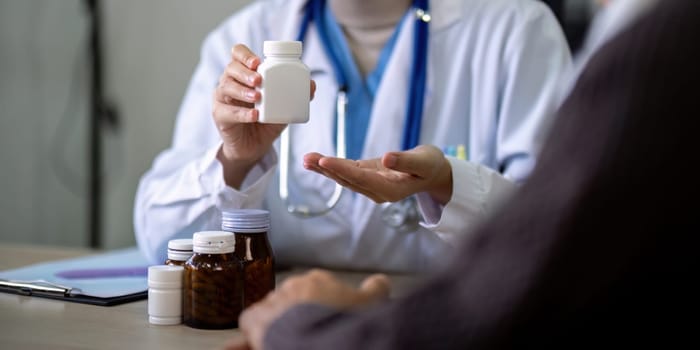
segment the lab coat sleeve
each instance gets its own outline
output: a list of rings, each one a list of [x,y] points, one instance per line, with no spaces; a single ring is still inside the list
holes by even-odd
[[[223,178],[223,168],[216,156],[222,144],[212,118],[212,97],[220,76],[230,59],[230,49],[233,43],[246,41],[231,34],[225,25],[209,34],[202,47],[201,58],[189,85],[177,117],[172,146],[157,157],[151,168],[141,179],[136,196],[134,210],[134,225],[137,242],[142,252],[151,263],[162,263],[165,259],[168,240],[175,238],[190,238],[194,232],[205,230],[215,230],[220,228],[220,210],[227,208],[260,208],[277,162],[275,151],[271,150],[251,171],[243,182],[240,191],[226,185]]]
[[[513,21],[512,29],[503,48],[500,73],[500,99],[495,139],[497,168],[505,177],[517,183],[524,182],[535,166],[538,154],[554,119],[556,104],[554,93],[558,86],[560,79],[572,69],[571,54],[560,26],[545,4],[537,2],[518,2],[519,6],[523,6]]]
[[[517,185],[497,172],[485,166],[451,157],[446,157],[451,166],[453,182],[452,196],[449,202],[443,207],[435,201],[426,193],[421,193],[417,195],[419,207],[423,217],[422,226],[434,232],[447,242],[454,242],[467,227],[474,227],[502,203],[513,192],[517,189]]]
[[[537,157],[554,117],[556,102],[554,93],[560,79],[571,69],[571,56],[561,29],[548,8],[542,4],[527,2],[514,2],[515,6],[521,6],[512,19],[512,24],[504,46],[500,64],[499,111],[496,117],[495,153],[496,161],[496,171],[475,162],[463,161],[448,157],[453,170],[453,196],[443,209],[426,194],[419,195],[418,200],[424,220],[423,225],[450,242],[484,219],[516,189],[518,184],[525,181],[535,166]]]
[[[187,153],[174,150],[167,151],[158,157],[151,171],[144,175],[139,185],[134,211],[134,222],[138,244],[142,252],[152,264],[165,261],[168,240],[175,238],[190,238],[194,232],[205,230],[218,230],[220,226],[220,210],[239,208],[262,208],[263,198],[275,169],[276,156],[273,150],[248,174],[239,191],[226,185],[223,179],[222,165],[216,158],[219,147],[214,147],[200,157],[190,157]],[[179,162],[180,158],[191,159],[182,166],[172,171],[160,171],[170,164]]]

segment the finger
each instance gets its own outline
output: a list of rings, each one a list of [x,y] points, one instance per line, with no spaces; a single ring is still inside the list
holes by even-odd
[[[258,101],[261,95],[260,92],[255,89],[250,88],[236,81],[230,79],[216,87],[215,96],[217,101],[228,104],[237,105],[244,107],[252,108],[254,103]]]
[[[237,123],[254,123],[258,121],[259,113],[257,109],[254,109],[221,103],[214,103],[213,110],[213,116],[216,124],[220,131],[227,129],[233,126]]]
[[[314,100],[313,99],[315,95],[316,88],[316,84],[314,80],[311,80],[310,83],[310,100]]]
[[[361,189],[357,187],[352,183],[346,180],[341,176],[331,171],[322,168],[318,168],[320,169],[320,173],[328,178],[329,178],[336,182],[342,186],[350,189],[356,192],[358,192],[362,193],[362,189]]]
[[[319,166],[325,170],[331,173],[347,182],[364,189],[363,193],[393,193],[399,186],[395,184],[401,181],[404,175],[389,169],[383,169],[378,159],[354,161],[346,159],[330,157],[325,157],[319,160]]]
[[[318,166],[314,164],[308,164],[304,164],[305,169],[309,170],[335,181],[336,179],[323,169]]]
[[[434,159],[430,159],[433,155],[420,152],[404,151],[406,152],[390,152],[385,154],[382,158],[382,164],[387,168],[420,177],[424,177],[426,173],[431,170]]]
[[[338,179],[356,186],[367,187],[368,177],[372,175],[369,172],[374,170],[369,171],[360,167],[358,162],[353,160],[331,157],[322,157],[318,162],[319,167],[333,176],[333,178]]]
[[[325,175],[323,172],[323,170],[314,164],[312,164],[304,163],[303,165],[306,170],[308,170],[312,171],[321,175]]]
[[[319,268],[313,268],[305,274],[304,278],[307,278],[311,280],[327,280],[332,279],[334,278],[332,273],[327,270]]]
[[[319,164],[319,169],[322,174],[327,177],[333,180],[346,187],[352,187],[351,189],[355,190],[356,184],[350,179],[349,179],[341,173],[336,172],[330,169],[322,167]]]
[[[251,70],[256,70],[260,63],[261,63],[261,59],[256,55],[246,46],[242,44],[237,44],[231,49],[232,59],[241,63]]]
[[[236,81],[248,87],[252,88],[260,85],[262,81],[261,75],[255,71],[249,69],[245,65],[240,62],[233,61],[227,65],[225,69],[224,76]]]
[[[357,171],[386,172],[392,172],[394,171],[383,166],[380,159],[376,158],[364,160],[354,160],[342,158],[323,156],[323,167],[325,167],[341,173],[348,173],[361,174]]]
[[[321,158],[325,157],[321,154],[316,152],[312,152],[304,155],[303,159],[303,163],[306,168],[307,163],[309,165],[318,166],[318,162]]]
[[[266,320],[264,318],[270,307],[267,297],[262,301],[257,303],[244,310],[239,317],[239,328],[246,340],[249,347],[255,349],[260,349],[262,346],[262,342],[265,325]]]
[[[346,179],[340,174],[334,172],[330,170],[322,168],[319,168],[319,173],[333,180],[342,186],[354,192],[359,193],[369,198],[373,201],[377,203],[383,203],[390,200],[370,186],[371,187],[363,187]]]
[[[307,169],[324,176],[334,181],[343,187],[347,187],[354,191],[355,189],[353,188],[351,183],[338,174],[330,170],[326,169],[322,167],[318,164],[318,160],[314,159],[309,159],[304,162],[303,166]]]
[[[366,278],[361,284],[359,291],[369,300],[379,300],[388,298],[391,290],[389,278],[383,274],[375,274]]]
[[[318,168],[318,173],[334,181],[338,184],[352,191],[368,196],[368,194],[366,190],[357,186],[353,183],[349,182],[342,177],[337,174],[322,168]]]
[[[334,157],[321,157],[318,161],[318,165],[323,168],[334,172],[339,174],[343,174],[347,179],[359,178],[363,176],[364,169],[360,168],[360,162],[354,160]]]
[[[324,157],[321,155],[316,153],[314,154],[306,154],[304,166],[307,170],[313,171],[334,181],[338,184],[350,190],[364,195],[376,202],[379,203],[386,201],[366,189],[358,187],[348,181],[338,174],[330,170],[320,167],[318,164],[319,157]]]
[[[406,197],[402,193],[407,186],[398,185],[400,174],[392,174],[391,179],[377,169],[377,160],[354,161],[340,158],[326,157],[319,160],[319,165],[326,176],[333,178],[336,182],[353,191],[364,195],[377,203],[383,203],[389,201],[393,201]]]
[[[313,171],[319,174],[327,177],[333,180],[337,180],[334,175],[329,173],[318,164],[319,160],[324,157],[321,153],[312,152],[307,154],[303,158],[303,165],[305,169]]]

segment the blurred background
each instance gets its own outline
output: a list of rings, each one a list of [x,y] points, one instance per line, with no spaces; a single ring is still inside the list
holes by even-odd
[[[132,223],[133,200],[140,176],[149,168],[154,157],[169,145],[176,115],[187,84],[197,62],[201,43],[207,33],[225,18],[252,0],[208,0],[198,1],[176,0],[0,0],[0,243],[24,243],[111,249],[135,245]],[[593,11],[593,0],[548,0],[563,25],[572,49],[577,49]]]

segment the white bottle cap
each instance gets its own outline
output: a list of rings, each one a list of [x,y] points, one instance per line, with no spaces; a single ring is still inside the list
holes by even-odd
[[[168,259],[172,260],[181,261],[185,261],[189,259],[189,257],[193,255],[193,244],[192,239],[176,239],[168,241],[168,249],[167,253]]]
[[[264,41],[263,46],[263,52],[265,56],[276,55],[288,55],[301,56],[302,52],[302,42],[298,41]]]
[[[168,242],[168,248],[183,251],[192,251],[193,247],[193,244],[192,239],[173,239]]]
[[[148,267],[148,286],[151,288],[181,288],[183,283],[184,266],[158,265]]]
[[[193,249],[195,253],[216,254],[224,254],[233,252],[235,248],[235,238],[234,233],[222,231],[205,231],[201,232],[198,232],[193,235]]]

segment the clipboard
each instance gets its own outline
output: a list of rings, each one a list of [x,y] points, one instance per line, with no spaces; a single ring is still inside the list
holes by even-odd
[[[74,288],[47,286],[43,281],[22,281],[4,280],[0,279],[0,292],[4,292],[9,293],[27,296],[33,296],[51,299],[102,306],[112,306],[139,300],[146,299],[148,295],[148,290],[130,294],[111,297],[99,297],[81,294],[80,292],[74,292]]]
[[[147,274],[148,263],[136,247],[84,257],[42,263],[11,270],[0,271],[0,292],[102,306],[112,306],[144,299],[148,297]]]

